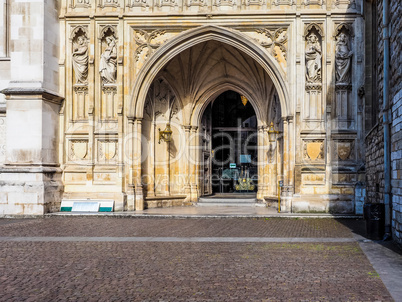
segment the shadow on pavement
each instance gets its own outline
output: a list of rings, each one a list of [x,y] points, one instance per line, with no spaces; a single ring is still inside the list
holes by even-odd
[[[367,237],[366,226],[366,221],[363,219],[336,219],[337,221],[341,223],[352,231],[353,234],[359,235],[369,240],[372,240]],[[387,248],[392,251],[401,255],[402,255],[402,247],[395,242],[391,240],[373,240],[371,241],[381,245],[382,246]]]

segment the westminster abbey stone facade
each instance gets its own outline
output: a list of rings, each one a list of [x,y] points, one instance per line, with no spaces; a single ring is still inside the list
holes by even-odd
[[[374,58],[368,51],[368,12],[374,15],[373,5],[361,0],[96,0],[26,1],[2,0],[0,14],[2,25],[0,35],[0,170],[0,215],[19,214],[42,214],[60,210],[61,202],[88,200],[112,202],[114,211],[140,211],[150,207],[193,206],[201,197],[216,194],[252,192],[260,204],[269,204],[281,194],[283,212],[318,212],[362,214],[366,193],[366,142],[368,108],[372,101],[367,82],[368,62]]]

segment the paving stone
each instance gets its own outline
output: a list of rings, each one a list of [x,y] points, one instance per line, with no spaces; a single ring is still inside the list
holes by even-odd
[[[246,242],[103,242],[78,241],[56,242],[47,241],[39,242],[29,240],[25,241],[0,241],[0,301],[187,301],[394,301],[357,242],[274,243]],[[364,231],[364,222],[360,220],[309,219],[143,219],[59,217],[42,219],[16,220],[0,219],[0,236],[25,237],[73,236],[115,237],[119,236],[180,237],[231,237],[314,238],[354,238],[353,233],[360,234]]]
[[[114,236],[119,237],[136,236],[147,237],[151,236],[160,237],[194,237],[198,236],[203,237],[301,237],[315,238],[324,237],[340,237],[344,238],[353,236],[349,228],[353,225],[357,226],[362,224],[361,220],[338,219],[287,219],[279,218],[257,219],[163,219],[152,218],[144,219],[116,218],[104,216],[91,218],[85,217],[52,217],[40,219],[35,219],[18,223],[0,225],[0,236],[27,236],[31,237],[44,236],[86,236],[91,237],[96,236],[105,237]]]

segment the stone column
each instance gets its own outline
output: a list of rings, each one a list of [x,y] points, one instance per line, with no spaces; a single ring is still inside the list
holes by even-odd
[[[294,125],[293,116],[288,116],[287,121],[288,119],[288,139],[289,143],[288,148],[289,155],[288,156],[289,163],[288,170],[289,168],[288,177],[288,195],[292,197],[294,190],[294,178],[295,156],[295,139],[294,130],[295,132]]]
[[[0,189],[1,200],[7,200],[7,203],[0,206],[0,214],[12,214],[41,215],[59,210],[63,188],[61,180],[61,172],[58,162],[58,140],[59,112],[62,98],[42,87],[40,82],[10,82],[9,87],[1,92],[6,95],[7,105],[7,113],[6,118],[7,124],[6,137],[7,141],[5,165],[0,169],[0,179],[4,185]]]
[[[285,212],[290,210],[290,205],[288,204],[287,195],[287,189],[289,185],[290,158],[289,153],[290,152],[289,147],[289,124],[287,118],[283,118],[283,180],[283,186],[281,189],[281,198],[283,202],[281,202],[281,211]]]
[[[269,127],[267,126],[263,126],[262,138],[263,140],[263,151],[264,169],[263,174],[264,172],[264,185],[265,183],[264,192],[264,196],[272,195],[271,190],[272,185],[275,185],[276,181],[276,174],[273,168],[274,157],[274,153],[277,148],[278,143],[271,144],[269,141],[269,137],[268,133]]]
[[[198,200],[198,173],[199,167],[198,169],[200,159],[199,156],[199,146],[198,127],[196,126],[192,126],[191,128],[190,149],[190,172],[191,178],[190,176],[191,182],[191,202],[197,202]]]
[[[258,133],[257,143],[258,149],[257,148],[258,155],[257,153],[258,159],[257,165],[258,171],[258,184],[257,199],[263,199],[264,195],[264,189],[266,185],[265,182],[264,171],[265,163],[263,159],[263,127],[259,125],[257,129]]]
[[[142,150],[141,146],[142,142],[142,118],[136,118],[134,126],[134,147],[133,166],[134,174],[135,196],[135,210],[140,211],[144,210],[144,200],[143,191],[141,170],[142,156]]]
[[[191,199],[191,184],[190,165],[190,161],[191,163],[190,156],[190,136],[191,126],[187,125],[183,126],[185,133],[185,156],[183,162],[183,174],[185,175],[184,184],[184,191],[187,197],[186,196],[186,201],[190,201]]]
[[[157,130],[156,122],[157,121],[153,120],[151,125],[150,142],[152,145],[152,149],[153,150],[147,149],[150,150],[150,154],[147,154],[148,158],[148,173],[150,174],[147,179],[148,183],[147,190],[147,196],[152,197],[156,196],[155,189],[155,165],[156,165],[155,161],[156,159],[155,154],[156,150]]]
[[[127,211],[135,211],[135,188],[133,176],[134,176],[133,170],[134,148],[135,143],[134,134],[135,123],[134,118],[128,118],[127,125],[127,130],[125,142],[127,143],[125,151],[128,154],[125,154],[125,164],[128,168],[126,173],[127,195]]]

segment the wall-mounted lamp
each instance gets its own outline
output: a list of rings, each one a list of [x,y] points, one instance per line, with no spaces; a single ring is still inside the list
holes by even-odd
[[[245,96],[241,95],[240,98],[241,96],[241,100],[244,106],[246,106],[246,105],[248,101],[248,100]]]
[[[172,138],[172,131],[169,123],[167,123],[165,130],[161,131],[160,127],[159,130],[159,143],[158,141],[159,145],[161,140],[165,142],[170,142]]]
[[[276,140],[277,134],[278,134],[281,132],[274,129],[274,124],[272,121],[269,127],[268,134],[270,143],[271,142],[275,142]]]

